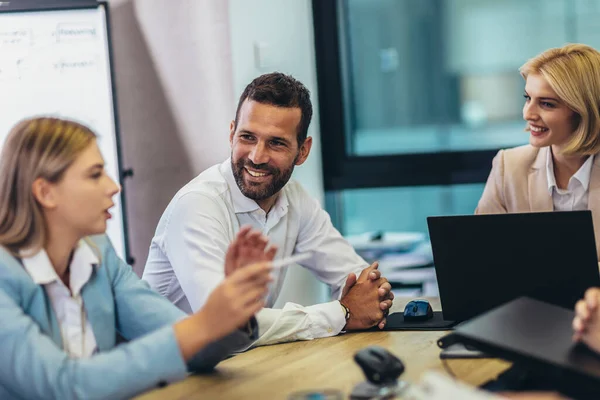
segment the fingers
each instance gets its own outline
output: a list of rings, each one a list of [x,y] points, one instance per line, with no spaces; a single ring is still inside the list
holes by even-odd
[[[255,231],[255,233],[252,237],[251,246],[252,244],[252,249],[258,252],[264,252],[266,247],[268,244],[269,239],[265,236],[259,231]]]
[[[272,261],[274,258],[278,249],[276,245],[271,245],[267,250],[265,253],[266,262],[267,261]]]
[[[248,236],[251,231],[251,227],[247,225],[241,228],[236,235],[234,239],[230,244],[227,251],[225,260],[226,264],[226,268],[230,266],[237,267],[237,263],[240,256],[240,252],[247,246]]]
[[[234,298],[235,308],[240,309],[243,315],[249,317],[254,314],[264,306],[265,297],[268,293],[268,283],[272,281],[270,273],[271,268],[270,263],[257,263],[238,270],[232,277],[228,278],[227,284],[232,294],[234,293]]]
[[[583,322],[587,322],[590,319],[591,315],[590,311],[588,307],[587,299],[585,300],[581,300],[577,302],[575,308],[576,316],[582,320]]]
[[[392,305],[392,301],[390,300],[385,300],[380,302],[380,309],[383,311],[389,310],[390,309]]]
[[[264,265],[262,264],[269,266],[264,269],[260,268],[258,272],[248,275],[245,279],[237,282],[238,284],[243,285],[249,285],[253,286],[260,285],[266,285],[273,281],[272,270],[270,263],[260,263],[258,264],[251,264],[250,266],[254,267],[256,265]]]
[[[379,322],[378,327],[378,328],[382,330],[385,326],[387,321],[386,318],[384,318]]]
[[[249,225],[245,225],[239,230],[234,239],[230,244],[226,253],[225,260],[225,275],[227,276],[231,274],[235,269],[239,267],[238,262],[240,258],[240,253],[245,246],[247,246],[248,235],[252,231],[252,227]]]
[[[581,300],[576,303],[575,310],[576,315],[572,323],[572,327],[574,331],[573,340],[576,341],[580,341],[584,340],[584,335],[586,331],[591,325],[595,323],[594,320],[598,311],[598,299],[600,295],[600,290],[597,288],[591,288],[586,291],[583,301]]]
[[[380,284],[378,291],[380,298],[383,298],[387,296],[391,291],[391,285],[387,280],[386,278],[381,278],[381,279],[383,283]]]
[[[250,226],[246,225],[241,228],[227,253],[225,261],[226,261],[225,267],[227,276],[231,274],[236,269],[244,267],[249,264],[266,261],[272,261],[277,251],[277,246],[271,246],[267,249],[269,239],[257,230],[253,230]]]
[[[598,288],[591,288],[586,291],[584,298],[590,311],[595,310],[598,306],[598,300],[600,296],[600,289]]]
[[[252,280],[263,275],[269,275],[272,270],[272,266],[270,262],[262,262],[249,265],[247,267],[238,269],[232,273],[228,279],[232,279],[232,282],[238,283]]]
[[[237,239],[242,243],[248,247],[252,247],[260,243],[263,236],[261,232],[257,230],[252,229],[250,230],[246,230],[238,232]]]
[[[243,225],[238,232],[236,236],[236,240],[239,238],[243,237],[253,229],[251,225]]]
[[[362,282],[368,279],[370,279],[369,276],[371,272],[377,270],[377,269],[379,265],[378,261],[376,261],[368,267],[362,270],[357,280]]]
[[[239,256],[239,249],[237,244],[235,240],[230,245],[226,253],[225,258],[224,267],[225,265],[225,276],[228,276],[235,271],[236,267],[236,261]]]
[[[239,297],[240,306],[244,308],[251,308],[255,303],[264,301],[265,298],[268,293],[268,289],[265,287],[255,287],[245,291]]]
[[[374,281],[378,280],[381,276],[381,271],[377,270],[374,270],[369,273],[368,278],[373,281]]]
[[[243,301],[237,308],[239,313],[238,322],[242,322],[246,321],[253,316],[263,308],[265,307],[265,303],[264,296],[260,296],[250,299],[242,299]]]
[[[351,287],[355,285],[357,281],[357,277],[354,273],[350,273],[347,278],[346,281],[345,285],[342,291],[342,298],[345,297],[351,288]]]
[[[385,277],[380,277],[380,278],[371,282],[373,283],[377,285],[378,285],[377,290],[378,295],[382,299],[393,299],[393,293],[390,298],[389,296],[391,292],[391,285]],[[360,277],[358,280],[360,281]]]
[[[238,252],[244,247],[248,247],[248,240],[250,239],[249,235],[253,232],[251,226],[247,225],[245,225],[239,230],[230,246],[230,249],[233,245],[233,247],[237,248]]]
[[[240,257],[243,257],[245,259],[250,259],[258,257],[264,252],[265,248],[268,243],[268,239],[262,235],[261,231],[254,230],[249,232],[244,236],[242,244],[240,247]]]
[[[585,329],[585,325],[582,320],[578,317],[577,316],[573,319],[572,326],[572,327],[575,333],[579,334],[583,333]]]
[[[232,284],[236,286],[235,290],[242,293],[252,290],[255,288],[268,288],[268,284],[273,281],[273,277],[269,274],[260,274],[258,275],[240,282],[235,282]]]

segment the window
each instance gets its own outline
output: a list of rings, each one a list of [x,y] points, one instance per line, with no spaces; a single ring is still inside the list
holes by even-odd
[[[328,201],[332,202],[330,209],[339,209],[343,214],[338,216],[337,221],[343,221],[342,230],[349,235],[356,235],[366,232],[389,231],[422,231],[427,217],[434,215],[463,214],[472,214],[483,188],[483,184],[466,184],[464,185],[372,188],[364,189],[355,189],[340,191],[334,196],[328,197]],[[335,207],[335,201],[343,203],[343,207]]]
[[[526,60],[551,47],[561,46],[568,42],[582,42],[600,49],[600,31],[596,28],[600,15],[600,2],[593,0],[351,0],[313,0],[324,175],[328,210],[343,235],[375,230],[394,231],[412,230],[426,232],[426,215],[473,213],[491,167],[491,160],[498,150],[527,143],[528,139],[522,114],[524,84],[518,69]]]

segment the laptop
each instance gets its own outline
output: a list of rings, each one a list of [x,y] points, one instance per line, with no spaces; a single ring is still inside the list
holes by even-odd
[[[590,286],[600,286],[600,277],[591,211],[582,211],[430,217],[427,219],[444,320],[465,321],[493,308],[521,296],[527,296],[570,309]]]
[[[457,341],[474,346],[493,356],[500,357],[527,367],[538,375],[551,379],[556,388],[564,392],[571,392],[575,389],[585,393],[595,393],[594,398],[600,398],[600,355],[583,345],[572,343],[572,322],[575,315],[574,311],[526,297],[520,297],[479,316],[458,326],[453,333],[440,339],[439,347],[445,347],[444,342],[453,342]]]

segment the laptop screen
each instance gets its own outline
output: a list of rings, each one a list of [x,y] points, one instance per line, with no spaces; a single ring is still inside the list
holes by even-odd
[[[600,285],[600,280],[591,211],[574,211],[570,212],[555,212],[431,217],[427,218],[444,320],[464,321],[520,296],[527,296],[571,309],[588,287]]]

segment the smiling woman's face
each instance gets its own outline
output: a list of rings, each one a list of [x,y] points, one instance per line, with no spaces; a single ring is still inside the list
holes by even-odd
[[[575,127],[575,113],[562,102],[543,76],[538,74],[531,74],[526,77],[525,94],[525,103],[523,109],[523,117],[528,123],[527,129],[530,133],[530,144],[535,147],[555,146],[558,150],[567,143],[574,131]]]

